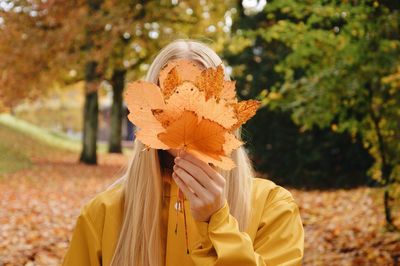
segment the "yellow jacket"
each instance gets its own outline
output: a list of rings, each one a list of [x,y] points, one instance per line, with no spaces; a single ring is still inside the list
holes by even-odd
[[[227,201],[222,208],[212,215],[209,222],[199,222],[193,219],[190,213],[190,202],[185,200],[186,219],[190,254],[186,254],[183,214],[178,212],[178,217],[174,206],[177,199],[177,186],[174,181],[168,186],[169,192],[169,205],[164,205],[164,215],[167,228],[166,237],[166,266],[183,265],[196,265],[200,266],[213,265],[270,265],[301,265],[304,251],[304,231],[298,207],[289,191],[269,180],[254,177],[252,196],[252,214],[250,224],[245,232],[240,231],[236,219],[229,213],[229,206]],[[113,188],[100,193],[82,208],[81,213],[77,220],[68,251],[64,257],[63,266],[109,265],[114,252],[123,215],[123,201],[121,183]],[[175,227],[178,218],[178,231],[175,235]]]

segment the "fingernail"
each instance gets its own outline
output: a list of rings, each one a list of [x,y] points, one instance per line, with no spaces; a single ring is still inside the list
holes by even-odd
[[[174,160],[176,164],[177,163],[180,161],[180,157],[176,157]]]

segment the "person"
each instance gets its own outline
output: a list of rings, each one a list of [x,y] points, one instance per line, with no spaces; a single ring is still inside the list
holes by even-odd
[[[301,265],[304,252],[304,231],[298,205],[289,191],[270,180],[256,177],[252,164],[243,145],[230,153],[236,167],[228,172],[198,159],[189,152],[174,149],[162,150],[148,148],[135,138],[132,154],[129,160],[126,173],[114,183],[94,197],[82,207],[67,251],[63,259],[62,266],[91,265],[195,265]],[[163,66],[177,58],[186,58],[206,67],[215,67],[222,63],[221,58],[206,44],[198,40],[186,39],[177,39],[161,49],[150,66],[145,79],[158,84],[158,75]],[[236,137],[240,140],[241,126],[235,132]],[[225,79],[230,79],[224,67]],[[183,195],[184,201],[178,201]]]

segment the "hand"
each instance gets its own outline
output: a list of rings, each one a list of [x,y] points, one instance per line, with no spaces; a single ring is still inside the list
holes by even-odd
[[[191,154],[182,151],[179,156],[175,158],[174,172],[173,172],[172,176],[179,188],[190,202],[191,213],[195,220],[203,222],[208,222],[211,216],[217,211],[224,206],[225,200],[225,178],[208,164],[202,161]]]

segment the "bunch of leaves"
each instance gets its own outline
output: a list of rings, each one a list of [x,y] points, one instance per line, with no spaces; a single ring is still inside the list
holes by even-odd
[[[216,67],[204,68],[195,61],[184,59],[175,59],[170,61],[161,69],[158,79],[159,85],[151,82],[140,80],[129,83],[124,95],[129,111],[128,119],[139,128],[136,136],[147,148],[162,149],[183,149],[193,154],[202,160],[226,170],[234,169],[235,165],[229,154],[245,143],[234,136],[234,131],[252,117],[262,102],[255,100],[238,101],[235,89],[235,81],[225,80],[222,64]]]

